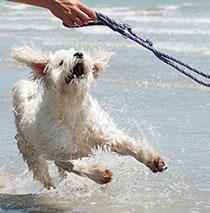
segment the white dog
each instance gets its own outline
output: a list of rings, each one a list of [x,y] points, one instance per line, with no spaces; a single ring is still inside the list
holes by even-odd
[[[95,80],[99,73],[103,71],[107,64],[112,53],[99,51],[100,52],[76,52],[74,49],[57,51],[54,55],[43,52],[39,48],[26,45],[22,47],[15,47],[13,50],[13,55],[15,59],[29,66],[32,70],[34,81],[22,80],[18,81],[12,88],[13,104],[17,130],[16,140],[20,151],[30,170],[32,170],[35,178],[39,180],[47,188],[54,187],[53,183],[48,171],[46,160],[52,160],[58,168],[59,173],[64,175],[66,171],[75,173],[79,175],[88,177],[99,184],[107,183],[111,181],[112,177],[112,172],[97,165],[90,165],[80,159],[89,156],[94,148],[102,147],[106,147],[112,151],[125,156],[132,156],[155,172],[166,170],[165,164],[162,158],[154,153],[153,149],[139,141],[127,135],[115,125],[107,113],[102,110],[96,100],[92,98],[88,92],[90,85]],[[43,94],[38,93],[36,80],[41,80],[43,87]]]

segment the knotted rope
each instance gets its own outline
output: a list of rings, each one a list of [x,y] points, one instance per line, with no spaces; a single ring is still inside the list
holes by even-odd
[[[145,40],[133,32],[131,27],[129,26],[131,25],[118,23],[113,19],[112,19],[105,15],[99,12],[95,12],[98,18],[98,23],[94,23],[91,19],[87,25],[77,26],[77,25],[74,27],[81,27],[98,25],[102,25],[107,26],[114,31],[120,33],[125,38],[127,38],[134,41],[152,52],[158,58],[165,63],[176,69],[178,71],[200,84],[207,87],[210,87],[210,83],[204,81],[197,77],[191,73],[186,71],[183,67],[184,67],[193,72],[205,78],[210,79],[210,75],[200,71],[197,69],[182,61],[162,52],[158,50],[154,47],[152,42],[148,39]],[[68,26],[64,24],[64,26],[68,27]]]

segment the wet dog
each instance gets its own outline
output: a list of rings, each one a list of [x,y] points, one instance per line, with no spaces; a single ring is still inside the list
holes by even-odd
[[[16,138],[19,149],[26,163],[36,179],[43,183],[46,188],[54,187],[53,181],[49,174],[46,160],[53,160],[61,175],[64,175],[66,171],[90,178],[97,183],[102,184],[110,182],[112,178],[112,172],[108,169],[99,166],[86,163],[82,158],[90,156],[93,149],[100,147],[107,147],[112,151],[124,156],[131,156],[140,162],[144,164],[154,172],[161,172],[167,168],[163,159],[153,151],[151,147],[129,136],[123,131],[119,129],[106,112],[102,110],[98,102],[89,93],[89,88],[91,84],[105,68],[107,65],[112,53],[103,51],[81,52],[75,51],[74,49],[58,51],[54,54],[47,53],[34,46],[13,47],[13,55],[15,59],[31,68],[33,76],[33,81],[21,80],[14,84],[12,88],[13,102],[13,108],[15,117],[17,132]],[[37,81],[40,81],[43,88],[42,95],[37,91]]]

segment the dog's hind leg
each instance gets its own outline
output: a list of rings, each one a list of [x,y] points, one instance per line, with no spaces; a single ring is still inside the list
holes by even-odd
[[[17,134],[16,137],[18,147],[20,151],[25,162],[28,164],[29,170],[32,170],[33,174],[35,179],[39,180],[47,189],[49,189],[54,186],[52,182],[52,180],[49,174],[47,165],[46,164],[45,159],[35,150],[33,146],[29,144],[27,140],[20,134]]]
[[[48,169],[46,163],[44,159],[41,155],[29,142],[25,137],[23,129],[26,130],[29,125],[33,120],[34,115],[36,107],[40,99],[40,95],[37,90],[37,84],[30,81],[20,80],[14,85],[12,89],[13,101],[13,109],[15,117],[17,132],[16,138],[18,147],[22,155],[24,160],[27,162],[29,169],[33,171],[34,178],[38,180],[47,188],[53,187],[52,180],[49,174]],[[25,118],[31,118],[28,120]]]
[[[61,161],[57,162],[56,160],[55,164],[60,168],[64,168],[63,169],[69,172],[72,172],[76,174],[81,176],[85,176],[89,178],[99,184],[105,184],[111,181],[112,179],[112,172],[108,169],[101,168],[99,165],[95,165],[89,164],[81,160],[72,160],[70,161]]]
[[[61,178],[65,178],[67,175],[67,171],[61,167],[59,166],[60,165],[55,162],[55,164],[61,177]]]

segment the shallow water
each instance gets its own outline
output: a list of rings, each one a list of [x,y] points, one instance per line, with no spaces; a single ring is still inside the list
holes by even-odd
[[[104,213],[108,212],[137,213],[178,213],[206,213],[210,212],[210,137],[210,121],[209,117],[210,97],[209,89],[200,86],[161,62],[150,53],[133,42],[127,40],[105,27],[92,27],[80,29],[68,29],[63,27],[60,22],[44,10],[0,1],[0,71],[1,75],[0,84],[0,212],[73,212]],[[161,154],[167,160],[168,170],[160,174],[153,174],[146,168],[130,157],[120,157],[111,153],[98,151],[90,158],[85,160],[100,164],[111,169],[114,174],[112,182],[106,185],[100,186],[89,180],[70,173],[64,181],[60,179],[54,166],[49,162],[50,172],[58,188],[47,191],[38,181],[34,181],[31,172],[29,172],[18,151],[14,137],[15,131],[10,92],[11,85],[18,80],[29,77],[29,71],[13,60],[10,55],[11,46],[33,42],[48,51],[54,51],[63,48],[87,49],[99,46],[117,53],[110,60],[110,67],[100,76],[97,85],[91,87],[91,94],[98,99],[103,108],[110,113],[117,124],[131,135],[142,140],[149,141]],[[152,40],[155,46],[161,50],[181,59],[204,71],[209,72],[210,42],[210,16],[209,12],[210,6],[209,1],[159,1],[133,2],[129,4],[125,1],[105,2],[91,2],[95,9],[104,13],[121,22],[126,22],[130,24],[135,32],[143,37]]]

